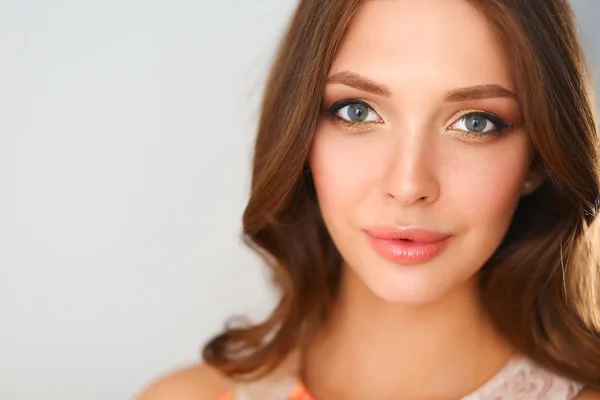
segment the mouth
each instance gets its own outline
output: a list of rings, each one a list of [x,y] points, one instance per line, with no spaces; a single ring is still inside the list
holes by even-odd
[[[375,227],[364,230],[368,241],[372,247],[379,255],[388,260],[398,264],[420,264],[431,260],[441,254],[446,248],[452,236],[446,233],[416,229],[399,229],[391,227]]]
[[[413,228],[406,228],[400,229],[393,227],[387,227],[371,227],[364,230],[368,235],[378,239],[391,240],[400,240],[424,243],[435,243],[446,239],[451,236],[450,234],[436,231]]]

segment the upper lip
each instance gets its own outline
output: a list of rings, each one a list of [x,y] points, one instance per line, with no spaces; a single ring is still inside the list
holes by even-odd
[[[365,232],[372,237],[386,240],[401,239],[424,243],[433,243],[441,241],[451,236],[451,234],[417,228],[400,228],[388,226],[377,226],[365,229]]]

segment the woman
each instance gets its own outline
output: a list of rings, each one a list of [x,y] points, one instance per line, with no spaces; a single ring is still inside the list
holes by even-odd
[[[599,149],[585,60],[576,33],[572,13],[566,0],[450,0],[342,1],[301,0],[278,54],[266,90],[255,151],[251,196],[244,215],[244,232],[249,244],[269,262],[282,299],[270,318],[259,325],[231,327],[207,344],[203,353],[205,365],[174,373],[149,388],[141,399],[551,399],[600,399],[600,360],[599,267],[593,257],[595,224],[600,198]]]

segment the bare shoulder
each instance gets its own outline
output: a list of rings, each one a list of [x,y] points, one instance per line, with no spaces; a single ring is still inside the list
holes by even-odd
[[[577,400],[600,400],[600,391],[596,390],[584,390],[574,399]]]
[[[145,389],[137,399],[140,400],[168,400],[172,399],[185,400],[217,400],[222,393],[230,388],[230,382],[224,376],[214,369],[209,366],[201,364],[193,366],[173,372],[165,376],[160,378]]]

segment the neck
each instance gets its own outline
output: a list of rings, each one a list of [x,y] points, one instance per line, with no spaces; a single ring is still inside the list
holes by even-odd
[[[494,329],[481,305],[478,294],[476,277],[434,303],[422,305],[404,305],[388,303],[374,295],[352,272],[346,272],[342,280],[338,300],[327,323],[318,333],[307,357],[307,385],[317,398],[429,398],[460,398],[470,393],[494,375],[509,359],[513,350]]]

